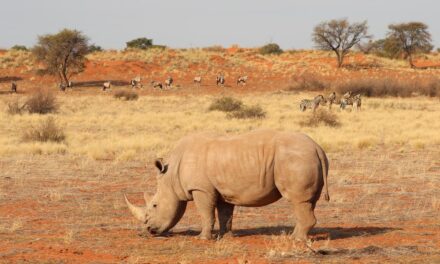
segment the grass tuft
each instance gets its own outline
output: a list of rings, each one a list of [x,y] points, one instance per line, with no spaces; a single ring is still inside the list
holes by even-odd
[[[242,101],[239,100],[232,97],[223,97],[218,99],[217,99],[210,105],[208,111],[212,111],[233,112],[241,109],[243,105]]]
[[[53,94],[53,93],[48,90],[45,90],[41,89],[39,90],[38,90],[34,93],[27,99],[25,104],[27,109],[30,113],[45,114],[56,112],[58,108],[56,98]]]
[[[117,91],[114,95],[114,98],[121,99],[128,101],[130,101],[137,100],[139,96],[138,95],[138,94],[132,91],[124,90],[119,90],[121,91]]]
[[[323,125],[331,127],[340,127],[341,124],[337,115],[329,111],[322,109],[318,109],[316,112],[306,116],[304,119],[299,122],[300,125],[304,127],[317,127],[321,125]]]
[[[266,113],[262,108],[262,107],[258,105],[253,105],[255,106],[243,106],[239,109],[228,113],[227,116],[228,118],[247,119],[261,119],[266,117]]]
[[[49,117],[43,121],[36,126],[30,126],[24,131],[23,138],[24,141],[51,142],[55,142],[59,143],[64,141],[66,137],[62,129],[56,123],[53,117]]]

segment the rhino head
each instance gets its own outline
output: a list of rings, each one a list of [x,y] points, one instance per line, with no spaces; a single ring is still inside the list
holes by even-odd
[[[156,168],[159,170],[157,178],[157,191],[150,200],[144,192],[145,207],[141,207],[131,204],[125,195],[125,200],[129,209],[135,218],[146,224],[147,231],[153,235],[159,235],[166,232],[176,225],[183,215],[185,211],[187,202],[179,200],[172,187],[171,175],[167,175],[168,164],[164,164],[162,159],[156,159],[155,164]]]

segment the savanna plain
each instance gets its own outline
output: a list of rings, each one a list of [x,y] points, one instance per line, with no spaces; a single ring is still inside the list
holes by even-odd
[[[298,51],[275,56],[261,56],[251,50],[235,48],[211,51],[195,49],[136,52],[103,51],[89,56],[86,70],[75,77],[77,83],[109,79],[124,80],[140,73],[144,81],[144,88],[136,89],[137,100],[122,100],[114,97],[115,93],[132,89],[126,84],[117,85],[105,93],[97,87],[83,86],[60,92],[55,87],[53,78],[33,74],[36,67],[25,52],[4,51],[0,53],[1,75],[0,90],[7,91],[11,77],[18,79],[18,94],[0,93],[0,262],[7,263],[301,263],[381,263],[385,262],[440,263],[440,89],[431,96],[415,92],[404,96],[377,96],[363,97],[361,111],[341,110],[337,104],[328,111],[328,105],[320,106],[314,115],[310,110],[300,113],[299,104],[302,99],[345,89],[347,80],[357,80],[374,85],[376,81],[403,83],[426,87],[436,81],[440,70],[414,70],[401,63],[372,56],[353,54],[348,59],[348,67],[338,70],[328,52]],[[191,133],[205,131],[232,135],[261,128],[305,132],[325,149],[330,163],[328,181],[331,201],[319,200],[315,211],[318,221],[311,233],[312,243],[309,248],[292,240],[290,236],[295,220],[289,203],[283,199],[273,204],[259,208],[235,207],[232,236],[212,241],[199,240],[200,218],[191,202],[184,217],[168,236],[151,238],[127,210],[122,194],[138,205],[143,203],[142,192],[154,193],[156,184],[154,159],[166,156],[179,138]],[[40,90],[49,91],[55,99],[57,110],[48,114],[10,113],[13,104],[19,105]],[[247,106],[259,106],[264,114],[255,118],[236,118],[229,113],[209,109],[213,102],[224,97],[235,98]],[[59,140],[48,142],[35,141],[31,133],[50,121],[60,132]],[[177,85],[161,91],[148,86],[151,79],[163,79],[171,73]],[[232,64],[225,87],[215,86],[216,69]],[[232,81],[235,75],[249,73],[249,82],[244,86],[238,86]],[[192,84],[192,78],[203,72],[205,81],[200,85]],[[440,63],[438,54],[418,63]]]

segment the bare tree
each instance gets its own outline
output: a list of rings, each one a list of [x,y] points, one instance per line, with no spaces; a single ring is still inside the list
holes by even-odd
[[[411,67],[415,68],[413,60],[413,55],[420,52],[425,53],[431,51],[433,47],[431,43],[431,35],[428,31],[428,27],[426,24],[419,22],[410,22],[408,23],[392,24],[388,27],[390,31],[389,31],[387,35],[387,39],[392,40],[396,43],[398,47],[405,55],[408,60]]]
[[[332,20],[321,23],[314,28],[312,35],[312,39],[315,43],[318,48],[325,50],[330,50],[334,51],[337,57],[338,67],[342,66],[344,58],[349,52],[352,47],[357,44],[363,39],[371,37],[367,35],[368,27],[366,21],[360,23],[356,23],[350,24],[347,19],[341,19],[339,20]]]
[[[88,38],[79,31],[74,30],[65,29],[56,34],[50,35],[51,34],[40,36],[38,38],[38,44],[33,48],[33,52],[37,59],[45,64],[47,73],[53,74],[57,74],[60,79],[62,85],[69,86],[69,78],[72,74],[80,72],[84,69],[85,56],[89,51],[88,42]]]

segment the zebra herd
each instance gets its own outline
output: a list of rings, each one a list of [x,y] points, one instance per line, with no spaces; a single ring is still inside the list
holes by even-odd
[[[332,92],[326,99],[323,95],[319,95],[312,99],[305,99],[301,100],[300,105],[300,111],[304,112],[308,109],[312,109],[314,113],[319,106],[320,105],[324,105],[328,104],[329,110],[331,110],[333,104],[339,104],[340,109],[344,109],[351,104],[353,111],[357,111],[361,109],[362,100],[361,98],[361,94],[354,94],[350,91],[343,95],[340,99],[338,99],[335,92]]]

